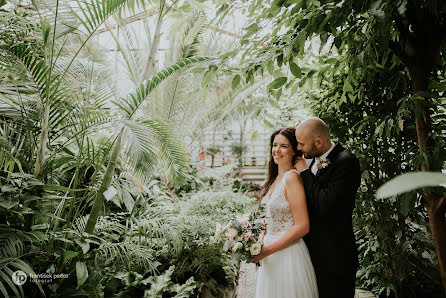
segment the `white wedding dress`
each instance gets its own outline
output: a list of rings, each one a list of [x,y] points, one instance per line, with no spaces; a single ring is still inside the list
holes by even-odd
[[[260,267],[258,271],[256,290],[256,298],[311,298],[318,297],[317,285],[314,271],[308,250],[302,238],[290,246],[274,253],[260,261]],[[264,240],[264,245],[270,244],[276,241],[292,226],[294,222],[289,204],[286,199],[284,193],[284,187],[286,175],[292,171],[288,171],[276,186],[273,192],[266,195],[262,201],[266,208],[267,233]]]

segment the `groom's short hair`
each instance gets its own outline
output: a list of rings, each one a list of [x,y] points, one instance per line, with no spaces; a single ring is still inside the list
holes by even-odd
[[[321,119],[316,117],[312,117],[305,120],[299,125],[307,131],[307,135],[314,141],[317,137],[321,137],[325,140],[330,140],[330,136],[329,129],[325,122]]]

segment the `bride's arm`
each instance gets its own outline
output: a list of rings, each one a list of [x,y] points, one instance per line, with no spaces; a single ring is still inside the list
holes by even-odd
[[[285,195],[289,203],[294,221],[294,225],[290,227],[280,239],[269,245],[265,245],[262,249],[261,253],[253,258],[252,262],[257,263],[262,259],[272,254],[289,246],[304,236],[309,232],[309,220],[304,188],[300,177],[296,172],[292,172],[286,177],[285,184]]]

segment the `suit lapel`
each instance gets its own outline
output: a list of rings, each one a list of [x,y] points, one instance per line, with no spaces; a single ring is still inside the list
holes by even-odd
[[[338,142],[335,145],[335,146],[332,151],[331,151],[327,157],[327,158],[331,165],[335,160],[337,160],[340,153],[346,149]],[[330,165],[326,166],[328,167],[322,169],[318,169],[317,174],[316,172],[316,177],[320,176],[321,172],[324,171],[330,167]]]
[[[337,159],[340,153],[346,149],[338,142],[339,143],[336,143],[334,148],[333,149],[327,157],[327,159],[331,162]]]

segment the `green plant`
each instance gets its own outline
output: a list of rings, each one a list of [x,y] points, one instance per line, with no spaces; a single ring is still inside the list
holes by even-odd
[[[267,71],[275,74],[275,80],[271,82],[268,91],[278,99],[286,89],[291,88],[292,93],[305,86],[312,90],[319,86],[323,90],[348,68],[349,73],[339,85],[335,93],[331,93],[328,99],[337,103],[337,108],[343,104],[355,103],[359,107],[367,96],[376,91],[365,87],[378,82],[374,87],[382,89],[386,88],[387,94],[403,88],[405,93],[396,92],[397,96],[387,98],[383,105],[395,106],[404,96],[406,109],[415,125],[413,140],[417,143],[419,158],[416,170],[427,171],[438,171],[444,160],[438,157],[443,145],[441,138],[435,137],[443,134],[437,127],[439,115],[437,109],[445,106],[439,100],[444,91],[442,70],[445,64],[444,58],[446,34],[446,3],[442,1],[421,2],[416,0],[342,1],[274,1],[270,4],[254,0],[248,13],[252,16],[252,25],[245,27],[244,43],[249,49],[242,57],[246,57],[244,74],[247,80],[254,81],[255,74]],[[444,211],[446,204],[446,193],[425,192],[425,206],[428,214],[444,291],[446,291],[446,236],[446,226],[444,222]],[[301,63],[311,50],[319,61],[317,68],[309,68]],[[393,71],[394,79],[391,85],[377,77],[374,72],[381,71]],[[378,130],[390,130],[396,126],[395,117],[388,117]],[[328,52],[341,55],[341,59],[320,56]],[[272,22],[271,32],[264,34],[261,30]],[[388,110],[376,118],[381,119],[393,113]],[[280,72],[281,66],[288,66],[287,73]],[[332,106],[326,102],[318,101],[319,105]],[[270,45],[267,47],[257,47],[257,43]],[[251,40],[256,40],[256,45],[249,45]],[[311,47],[306,48],[307,42],[311,42]],[[370,116],[369,112],[360,116]],[[322,94],[314,94],[317,98]]]
[[[210,241],[211,237],[215,234],[216,223],[225,224],[234,218],[238,214],[246,213],[254,204],[255,200],[239,194],[235,194],[230,191],[219,192],[213,191],[208,192],[199,192],[181,200],[176,208],[177,212],[177,228],[184,242],[184,246],[178,255],[176,255],[174,260],[179,264],[174,275],[175,280],[185,280],[187,276],[194,276],[200,292],[211,290],[214,296],[222,296],[225,288],[235,285],[237,276],[233,275],[231,269],[234,265],[238,268],[239,264],[229,259],[224,253],[221,246]]]
[[[237,158],[238,174],[240,178],[242,170],[242,169],[244,165],[244,155],[248,147],[245,143],[239,142],[235,142],[231,144],[231,150],[232,152]]]
[[[132,117],[153,89],[167,77],[176,71],[193,63],[201,62],[210,60],[213,58],[201,57],[196,58],[187,58],[158,73],[154,78],[141,84],[134,93],[129,95],[128,99],[122,99],[117,105],[125,114],[125,120],[120,121],[123,126],[118,132],[106,170],[100,187],[96,195],[92,209],[85,230],[88,233],[92,233],[98,218],[104,202],[104,193],[108,188],[112,180],[112,175],[116,165],[123,141],[122,138],[126,136],[131,136],[130,143],[128,145],[128,153],[136,157],[133,166],[139,171],[150,170],[153,166],[154,162],[158,157],[165,165],[173,181],[177,182],[184,178],[184,170],[186,166],[186,158],[184,152],[179,146],[166,124],[159,121],[150,120],[140,121],[131,121]]]
[[[405,78],[401,65],[394,68],[359,70],[355,73],[361,83],[353,92],[358,99],[344,101],[339,95],[343,93],[345,82],[342,76],[353,76],[347,67],[329,82],[322,82],[326,92],[321,94],[313,93],[309,95],[313,111],[323,119],[329,126],[333,135],[357,155],[361,165],[363,182],[359,192],[354,215],[354,223],[360,258],[360,269],[357,276],[362,286],[367,287],[380,296],[417,297],[426,295],[441,296],[439,272],[435,265],[436,259],[426,212],[423,206],[425,199],[420,193],[412,192],[393,196],[389,199],[377,199],[374,195],[380,186],[390,178],[415,169],[420,166],[420,157],[417,152],[416,131],[410,120],[413,115],[407,108],[411,103],[408,91],[405,87]],[[432,123],[435,130],[441,131],[443,126],[441,121]],[[440,138],[435,139],[440,144],[445,142]],[[399,101],[389,100],[396,97]],[[443,154],[440,149],[439,156]]]
[[[14,173],[7,178],[0,176],[2,186],[0,190],[0,217],[2,224],[0,224],[0,290],[4,297],[8,297],[12,293],[16,296],[21,297],[25,297],[25,293],[23,288],[33,291],[35,290],[32,284],[36,286],[41,295],[46,296],[39,279],[35,278],[36,274],[33,267],[33,258],[38,254],[37,247],[47,242],[47,237],[40,231],[31,229],[27,221],[30,213],[39,213],[43,216],[49,216],[39,210],[33,210],[29,207],[31,202],[35,200],[49,201],[50,193],[44,191],[43,184],[35,179],[30,175]],[[12,277],[16,270],[20,270],[24,272],[35,281],[24,285],[16,285],[13,281]]]

